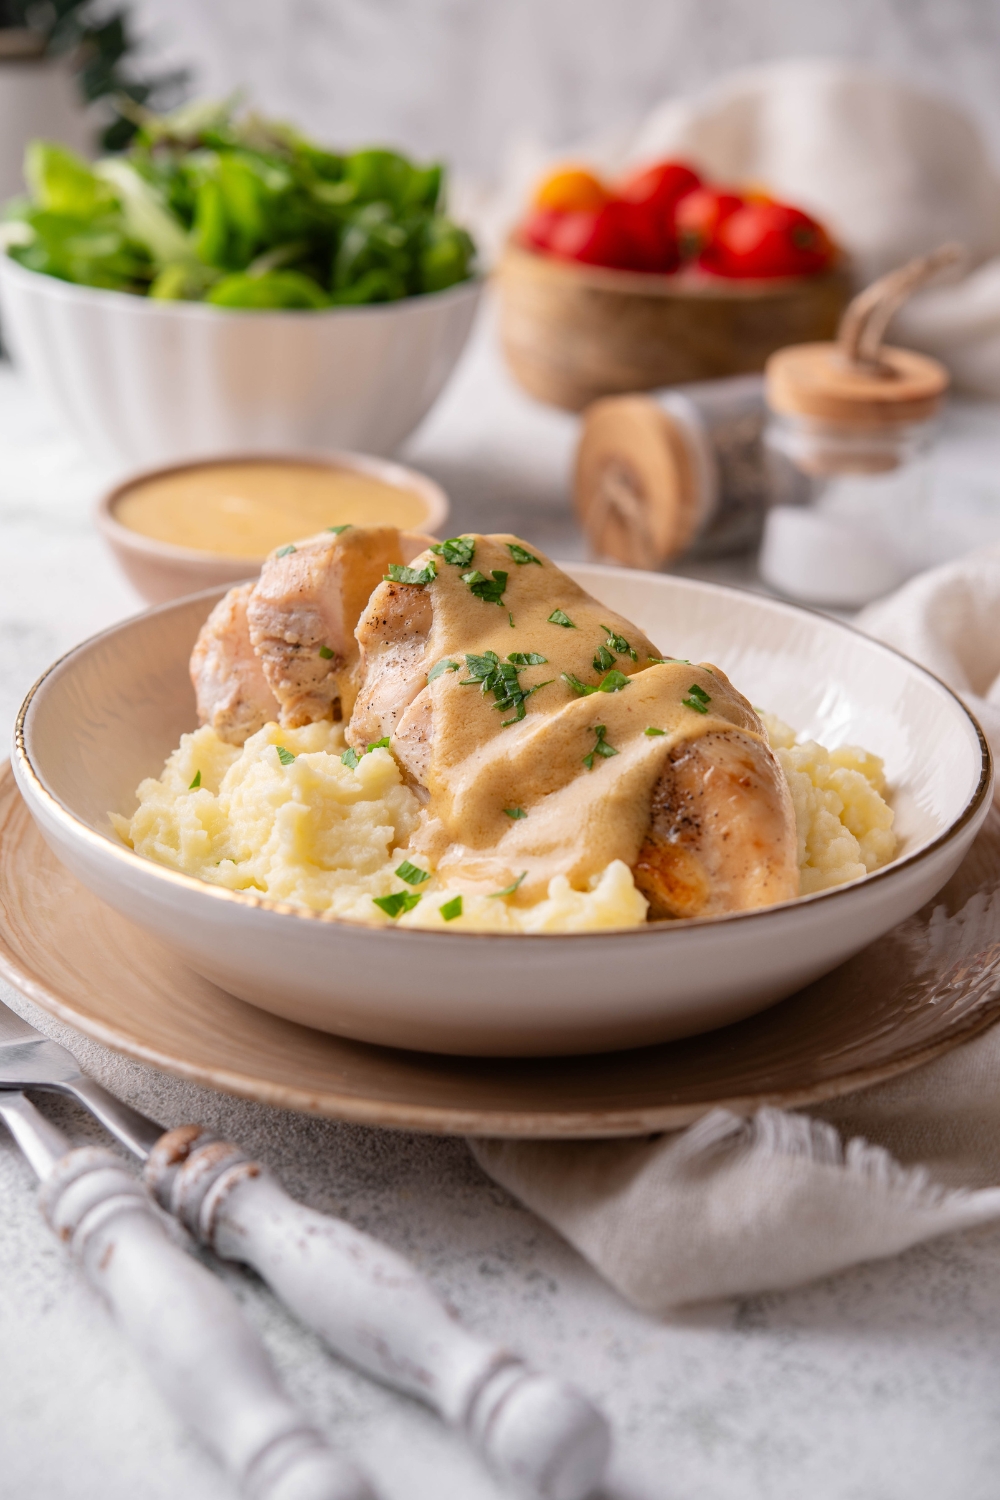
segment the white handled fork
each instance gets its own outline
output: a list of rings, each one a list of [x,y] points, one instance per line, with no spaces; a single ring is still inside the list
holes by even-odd
[[[0,1112],[6,1090],[57,1090],[76,1097],[116,1138],[145,1163],[144,1179],[160,1205],[182,1222],[195,1239],[222,1257],[251,1265],[304,1324],[316,1330],[331,1349],[385,1383],[424,1400],[448,1422],[464,1430],[495,1472],[546,1500],[583,1500],[601,1481],[610,1451],[609,1428],[602,1414],[575,1388],[533,1371],[514,1353],[476,1338],[462,1327],[411,1264],[381,1243],[340,1220],[312,1211],[289,1197],[275,1178],[236,1146],[219,1140],[200,1125],[183,1125],[167,1132],[83,1075],[71,1053],[0,1004]]]

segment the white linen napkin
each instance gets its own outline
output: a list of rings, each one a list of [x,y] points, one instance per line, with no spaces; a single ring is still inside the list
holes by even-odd
[[[565,1236],[629,1301],[653,1313],[681,1304],[792,1286],[867,1259],[886,1257],[925,1239],[1000,1217],[1000,1075],[1000,1025],[926,1067],[803,1114],[764,1109],[747,1121],[718,1108],[683,1132],[636,1140],[601,1142],[470,1141],[474,1156],[490,1175]],[[1000,756],[1000,549],[981,552],[921,575],[858,619],[862,628],[927,665],[966,699]],[[1000,939],[1000,880],[980,889],[951,917],[941,910],[937,938],[968,955]],[[995,806],[980,838],[1000,842],[1000,810]]]

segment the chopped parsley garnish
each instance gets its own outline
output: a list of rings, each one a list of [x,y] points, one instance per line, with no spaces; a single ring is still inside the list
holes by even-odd
[[[515,652],[508,655],[507,661],[519,667],[523,667],[547,664],[548,659],[544,655],[534,652]]]
[[[683,705],[703,715],[708,713],[708,705],[711,701],[711,697],[697,684],[692,684],[688,690],[688,695],[682,699]]]
[[[461,685],[480,685],[484,695],[492,693],[494,697],[494,708],[503,712],[513,709],[515,713],[511,719],[503,721],[501,727],[507,727],[524,719],[526,712],[524,705],[527,697],[550,683],[551,679],[527,689],[519,684],[519,672],[524,669],[517,660],[536,653],[514,653],[502,664],[496,652],[488,651],[482,655],[468,654],[465,659],[469,676]],[[546,658],[539,658],[538,662],[532,661],[530,665],[541,664]]]
[[[287,766],[293,763],[296,758],[295,754],[288,750],[286,747],[280,745],[276,747],[279,760],[283,766]]]
[[[416,886],[431,878],[430,873],[421,869],[405,859],[402,864],[395,870],[396,875],[410,885]]]
[[[446,672],[455,672],[461,670],[461,663],[447,658],[445,658],[436,663],[431,669],[427,676],[428,683],[435,680]]]
[[[558,608],[552,612],[548,618],[548,622],[567,628],[577,628],[575,624],[563,610]]]
[[[420,894],[409,892],[399,892],[383,897],[372,897],[373,903],[381,909],[391,918],[396,919],[401,913],[411,911],[421,900]]]
[[[463,908],[463,900],[461,895],[458,895],[451,900],[443,904],[439,908],[440,914],[445,921],[451,921],[461,916]]]
[[[654,657],[650,656],[648,661],[652,664],[681,664],[690,665],[690,660],[671,657]]]
[[[520,807],[504,808],[503,811],[507,817],[513,820],[525,819],[527,815],[526,811]]]
[[[512,612],[508,610],[508,614],[509,624],[510,628],[515,628]]]
[[[326,530],[337,535],[341,534],[348,529],[351,529],[351,523],[346,523],[327,527]]]
[[[665,735],[666,731],[660,728],[651,726],[646,728],[644,732],[646,736],[661,736]]]
[[[572,673],[561,673],[562,678],[577,696],[585,696],[600,692],[609,693],[619,691],[630,685],[630,678],[617,669],[610,670],[598,685],[589,685],[582,682]]]
[[[476,570],[462,575],[462,580],[469,588],[472,594],[485,602],[503,606],[503,594],[506,588],[509,574],[502,570],[493,570],[490,577]]]
[[[618,655],[629,655],[634,662],[638,659],[636,651],[624,637],[618,634],[602,623],[601,627],[607,634],[606,647]]]
[[[501,898],[513,894],[519,887],[526,877],[528,872],[525,869],[511,885],[499,891],[490,894],[490,898]]]
[[[456,566],[468,567],[472,562],[475,551],[475,541],[466,537],[454,537],[431,546],[430,550],[442,558],[446,563]]]
[[[189,785],[189,790],[196,789],[201,786],[201,771],[198,769]]]
[[[619,754],[618,750],[606,742],[606,736],[607,730],[605,725],[597,725],[595,728],[596,742],[591,752],[583,758],[583,763],[590,771],[593,767],[595,757],[610,758]]]
[[[437,575],[436,565],[431,560],[422,569],[416,569],[406,566],[395,564],[389,564],[389,571],[383,578],[388,581],[415,586],[425,586],[435,579]]]
[[[282,558],[288,555],[295,553],[297,549],[294,544],[289,544],[277,549],[275,554],[276,558]]]
[[[615,666],[616,657],[606,647],[602,645],[595,654],[593,658],[593,665],[595,670],[603,672],[608,670]]]
[[[353,748],[348,748],[341,756],[341,763],[353,770],[357,767],[364,755],[378,748],[390,748],[390,738],[386,736],[377,741],[370,743],[364,751],[359,752]]]
[[[325,660],[333,659],[334,653],[329,647],[324,644],[319,647],[318,655]]]
[[[542,566],[541,560],[529,552],[524,547],[517,543],[508,543],[507,546],[515,563],[520,566],[531,564]]]

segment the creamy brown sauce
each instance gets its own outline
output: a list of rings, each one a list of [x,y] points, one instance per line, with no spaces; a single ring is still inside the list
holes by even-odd
[[[278,547],[336,525],[389,525],[405,530],[418,530],[426,523],[427,506],[418,494],[357,472],[314,464],[264,460],[198,465],[144,481],[129,489],[115,504],[114,517],[123,525],[145,536],[180,547],[256,560]]]
[[[494,891],[527,871],[515,899],[538,900],[555,874],[565,874],[578,889],[615,859],[634,866],[649,825],[651,792],[675,743],[735,726],[761,739],[760,724],[750,706],[719,670],[706,665],[651,662],[662,653],[637,627],[595,600],[535,548],[538,564],[517,565],[507,545],[514,537],[476,535],[472,567],[487,575],[500,568],[509,576],[501,605],[483,601],[461,579],[471,567],[452,565],[428,552],[413,560],[414,569],[433,560],[438,574],[427,588],[434,610],[422,666],[425,673],[443,660],[458,662],[461,670],[445,670],[427,685],[431,709],[427,819],[413,846],[440,870]],[[524,719],[504,726],[514,713],[495,709],[493,696],[470,684],[467,657],[491,651],[504,663],[512,653],[537,653],[547,660],[519,670],[521,688],[547,683],[526,699]],[[578,696],[562,677],[565,673],[596,687],[609,669],[625,674],[629,682],[617,691]],[[371,599],[369,617],[385,610],[388,591],[411,586],[384,583]],[[609,634],[623,636],[637,657],[608,645]],[[593,664],[602,646],[614,656],[613,666]],[[617,753],[603,757],[598,750],[598,726],[605,726],[601,742]],[[571,629],[549,620],[558,609],[572,621]],[[686,705],[693,689],[705,713]],[[512,819],[505,810],[519,808],[527,815]],[[647,736],[647,727],[665,732]]]

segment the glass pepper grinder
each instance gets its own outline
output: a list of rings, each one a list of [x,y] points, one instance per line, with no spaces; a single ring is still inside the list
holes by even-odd
[[[885,276],[857,296],[845,313],[836,342],[788,346],[770,357],[764,375],[769,416],[764,433],[764,450],[770,476],[770,507],[765,518],[759,562],[760,577],[772,588],[795,599],[828,607],[857,608],[892,590],[925,564],[919,548],[929,510],[932,451],[936,422],[950,380],[940,362],[916,352],[882,345],[882,336],[893,313],[911,292],[959,257],[958,247],[946,246]]]

